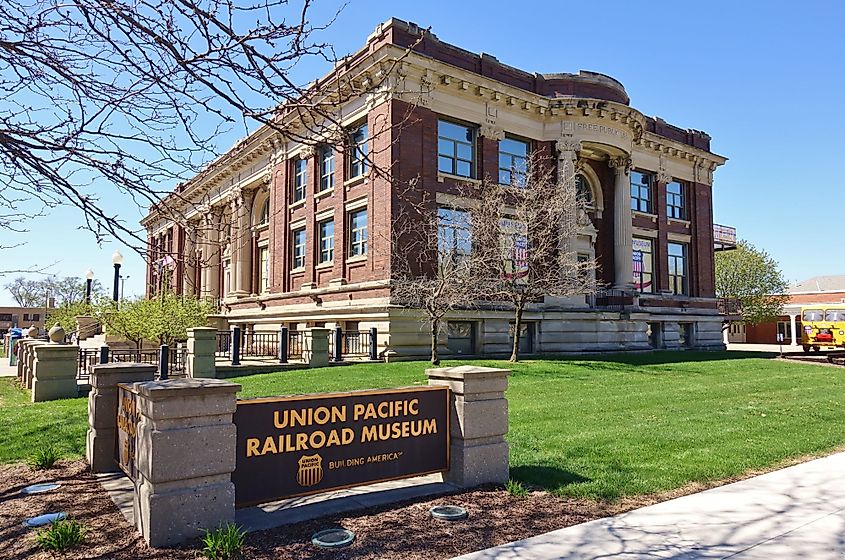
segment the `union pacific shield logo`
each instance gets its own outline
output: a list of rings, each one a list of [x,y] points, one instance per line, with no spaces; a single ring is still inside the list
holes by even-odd
[[[322,457],[318,454],[312,455],[303,455],[298,461],[297,481],[302,486],[313,486],[319,483],[323,479]]]

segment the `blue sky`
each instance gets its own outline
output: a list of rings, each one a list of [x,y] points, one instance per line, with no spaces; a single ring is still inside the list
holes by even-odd
[[[730,160],[716,172],[714,182],[714,214],[716,222],[737,227],[738,235],[771,252],[789,281],[825,274],[845,274],[845,238],[840,229],[845,201],[845,184],[839,171],[845,149],[845,94],[845,3],[831,2],[529,2],[398,2],[351,0],[326,36],[340,54],[357,50],[379,22],[394,16],[428,27],[443,40],[472,51],[490,53],[503,62],[531,72],[577,72],[580,68],[609,74],[624,83],[634,107],[651,116],[659,116],[676,125],[703,130],[712,136],[712,149]],[[3,251],[2,269],[46,267],[49,274],[82,276],[90,266],[106,287],[112,284],[111,254],[119,247],[125,253],[126,295],[143,293],[144,269],[142,259],[112,242],[97,246],[91,234],[76,229],[81,219],[72,209],[63,208],[30,223],[30,233],[11,238],[24,245]],[[106,206],[124,211],[129,220],[143,215],[130,201],[111,195],[105,185],[100,190]],[[308,82],[327,69],[311,62],[297,69],[297,79]],[[336,10],[340,2],[318,2],[313,16],[319,20]],[[220,138],[220,150],[228,148],[240,133]],[[11,304],[11,297],[3,290],[0,304]]]

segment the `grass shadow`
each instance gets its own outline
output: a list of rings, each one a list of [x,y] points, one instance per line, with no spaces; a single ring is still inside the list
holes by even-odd
[[[538,465],[524,465],[510,468],[510,476],[514,479],[535,486],[542,487],[547,489],[554,488],[559,488],[566,485],[591,482],[591,479],[567,470],[554,467]]]

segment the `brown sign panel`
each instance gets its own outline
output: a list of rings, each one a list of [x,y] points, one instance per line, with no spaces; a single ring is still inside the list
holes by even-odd
[[[136,395],[119,383],[118,388],[117,429],[116,455],[115,459],[120,467],[133,481],[137,478],[136,458],[137,428],[139,417]]]
[[[237,432],[236,468],[232,476],[238,507],[290,497],[449,470],[449,389],[445,387],[412,388],[277,398],[239,400],[234,416]]]

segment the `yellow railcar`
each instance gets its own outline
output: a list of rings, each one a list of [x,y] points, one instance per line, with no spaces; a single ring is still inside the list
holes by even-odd
[[[845,348],[845,304],[823,304],[825,305],[802,306],[801,313],[803,330],[802,335],[802,345],[805,352],[812,350],[818,351],[824,348]]]

